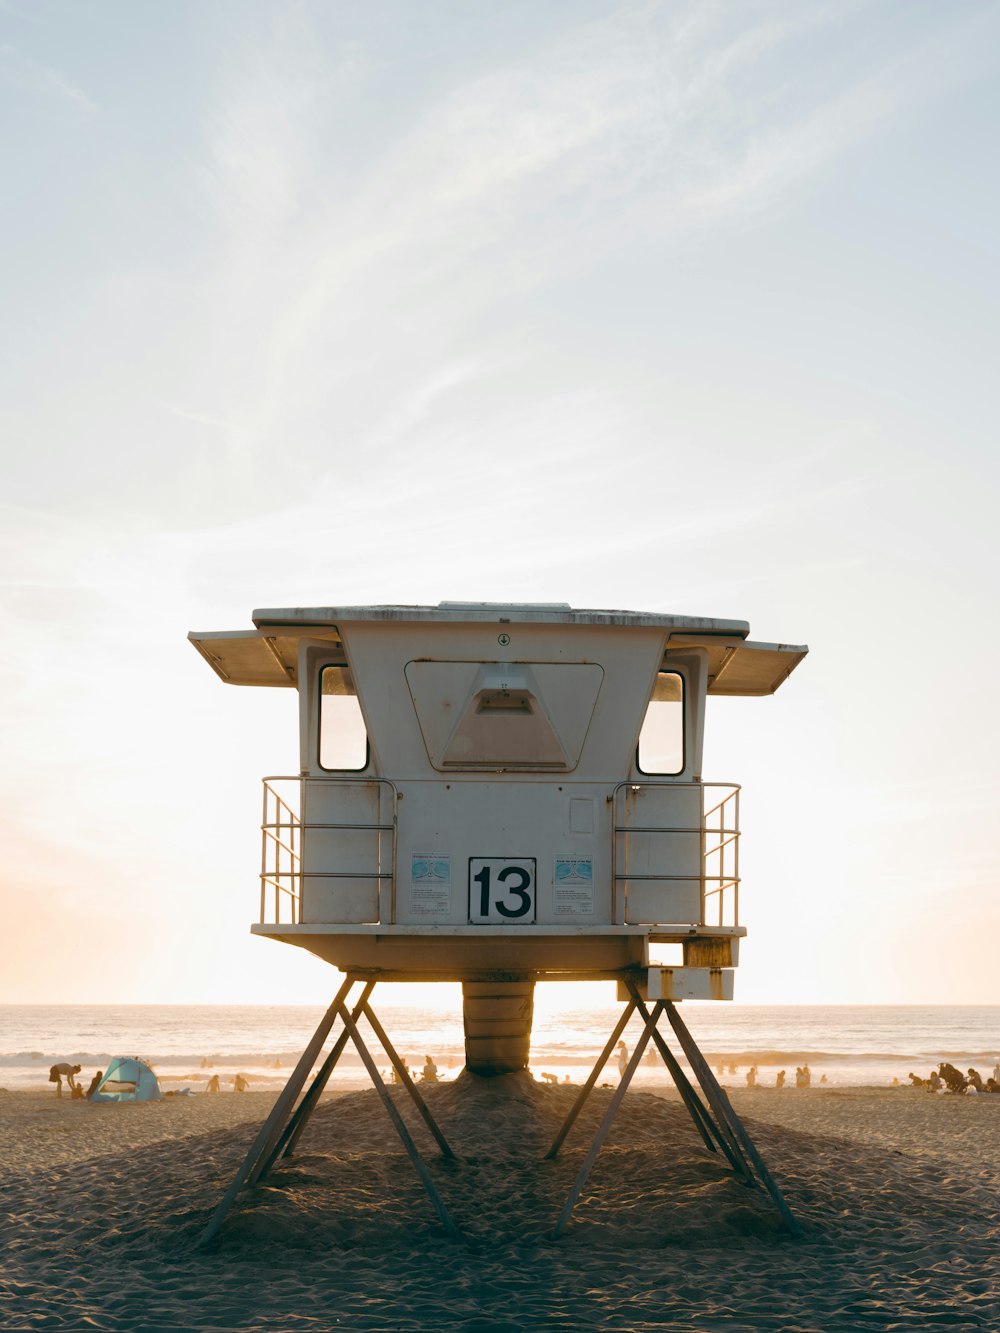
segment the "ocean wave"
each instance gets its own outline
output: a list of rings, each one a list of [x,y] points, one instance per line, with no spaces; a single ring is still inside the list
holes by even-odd
[[[100,1064],[116,1057],[135,1056],[154,1067],[169,1068],[222,1066],[275,1067],[275,1061],[280,1060],[280,1068],[291,1068],[297,1063],[302,1051],[291,1050],[286,1052],[210,1052],[157,1054],[123,1047],[110,1047],[99,1051],[69,1051],[61,1050],[54,1052],[25,1051],[0,1054],[0,1068],[19,1068],[34,1066],[47,1069],[54,1063],[65,1061],[87,1065]],[[345,1052],[341,1059],[350,1062],[361,1059],[353,1052]]]
[[[0,1068],[36,1067],[47,1069],[54,1063],[65,1060],[86,1065],[99,1065],[117,1056],[134,1055],[161,1069],[204,1069],[212,1067],[292,1069],[303,1053],[295,1048],[282,1051],[212,1051],[157,1053],[108,1046],[101,1050],[51,1051],[25,1050],[0,1054]],[[749,1048],[714,1050],[701,1048],[710,1066],[767,1066],[835,1064],[928,1064],[943,1060],[992,1065],[998,1057],[996,1051],[835,1051],[819,1048]],[[600,1047],[550,1042],[539,1032],[532,1044],[532,1060],[561,1065],[594,1064]],[[432,1042],[435,1055],[465,1057],[461,1046],[455,1042]],[[412,1061],[415,1042],[396,1043],[403,1057]],[[340,1058],[347,1064],[362,1063],[356,1051],[347,1049]],[[375,1045],[376,1059],[384,1058]]]

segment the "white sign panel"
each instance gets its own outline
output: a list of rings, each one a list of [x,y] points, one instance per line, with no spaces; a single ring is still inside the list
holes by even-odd
[[[592,858],[558,858],[555,862],[553,897],[553,910],[555,915],[589,915],[594,913],[594,887]]]
[[[536,858],[469,858],[469,921],[473,924],[533,924],[536,916]]]
[[[433,853],[420,853],[411,855],[410,896],[410,912],[416,916],[430,916],[447,915],[451,912],[452,894],[451,865],[450,856]]]

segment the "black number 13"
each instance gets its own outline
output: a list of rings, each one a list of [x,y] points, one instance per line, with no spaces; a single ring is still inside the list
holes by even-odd
[[[500,897],[493,904],[501,915],[509,919],[515,919],[523,916],[531,910],[532,900],[529,891],[531,876],[524,867],[513,865],[506,867],[497,874],[497,881],[504,886],[504,896],[512,894],[520,900],[516,907],[508,907]],[[484,866],[478,874],[474,876],[474,882],[480,885],[480,917],[488,917],[490,912],[490,885],[491,871],[489,866]],[[514,877],[519,877],[519,883],[507,883]]]

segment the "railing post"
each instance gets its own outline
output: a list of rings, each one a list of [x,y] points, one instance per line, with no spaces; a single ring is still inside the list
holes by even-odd
[[[733,793],[735,812],[735,819],[734,824],[736,831],[734,846],[734,925],[739,925],[739,893],[740,879],[739,856],[740,831],[741,827],[740,820],[740,789],[738,785]]]
[[[391,834],[391,852],[390,911],[390,918],[391,924],[396,924],[397,918],[397,843],[398,821],[398,794],[394,785],[391,790],[392,829]]]
[[[304,781],[300,775],[299,782],[299,819],[295,829],[293,846],[295,850],[298,872],[293,878],[293,920],[295,924],[301,924],[302,918],[302,863],[303,841],[302,814],[305,808],[305,798]]]
[[[619,789],[616,785],[611,794],[611,921],[614,925],[617,919],[616,915],[618,878],[618,863],[617,802]]]
[[[261,866],[260,889],[260,924],[264,923],[266,919],[266,882],[267,838],[268,808],[268,786],[267,781],[263,779],[263,803],[261,833]]]
[[[705,786],[700,785],[700,808],[701,812],[700,825],[700,848],[701,852],[700,867],[700,887],[701,903],[700,920],[705,923],[707,910],[707,835],[706,824],[707,820]]]

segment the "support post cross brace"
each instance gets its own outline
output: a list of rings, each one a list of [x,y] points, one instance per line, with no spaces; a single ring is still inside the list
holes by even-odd
[[[445,1159],[455,1160],[454,1153],[369,1004],[375,981],[362,979],[362,990],[351,1010],[347,998],[359,978],[348,975],[337,992],[245,1158],[198,1241],[199,1248],[214,1240],[243,1187],[262,1182],[281,1159],[292,1154],[348,1042],[352,1042],[449,1238],[462,1239],[427,1168],[394,1103],[356,1023],[365,1017]],[[747,1185],[763,1184],[793,1238],[803,1233],[745,1128],[680,1017],[673,1002],[660,999],[648,1010],[633,979],[626,982],[630,998],[610,1037],[545,1157],[555,1159],[633,1013],[639,1014],[644,1027],[551,1235],[560,1238],[584,1187],[650,1039],[654,1042],[707,1149],[722,1152],[737,1176]],[[657,1026],[664,1012],[707,1102],[705,1106]],[[338,1017],[344,1027],[303,1096],[298,1100]]]

